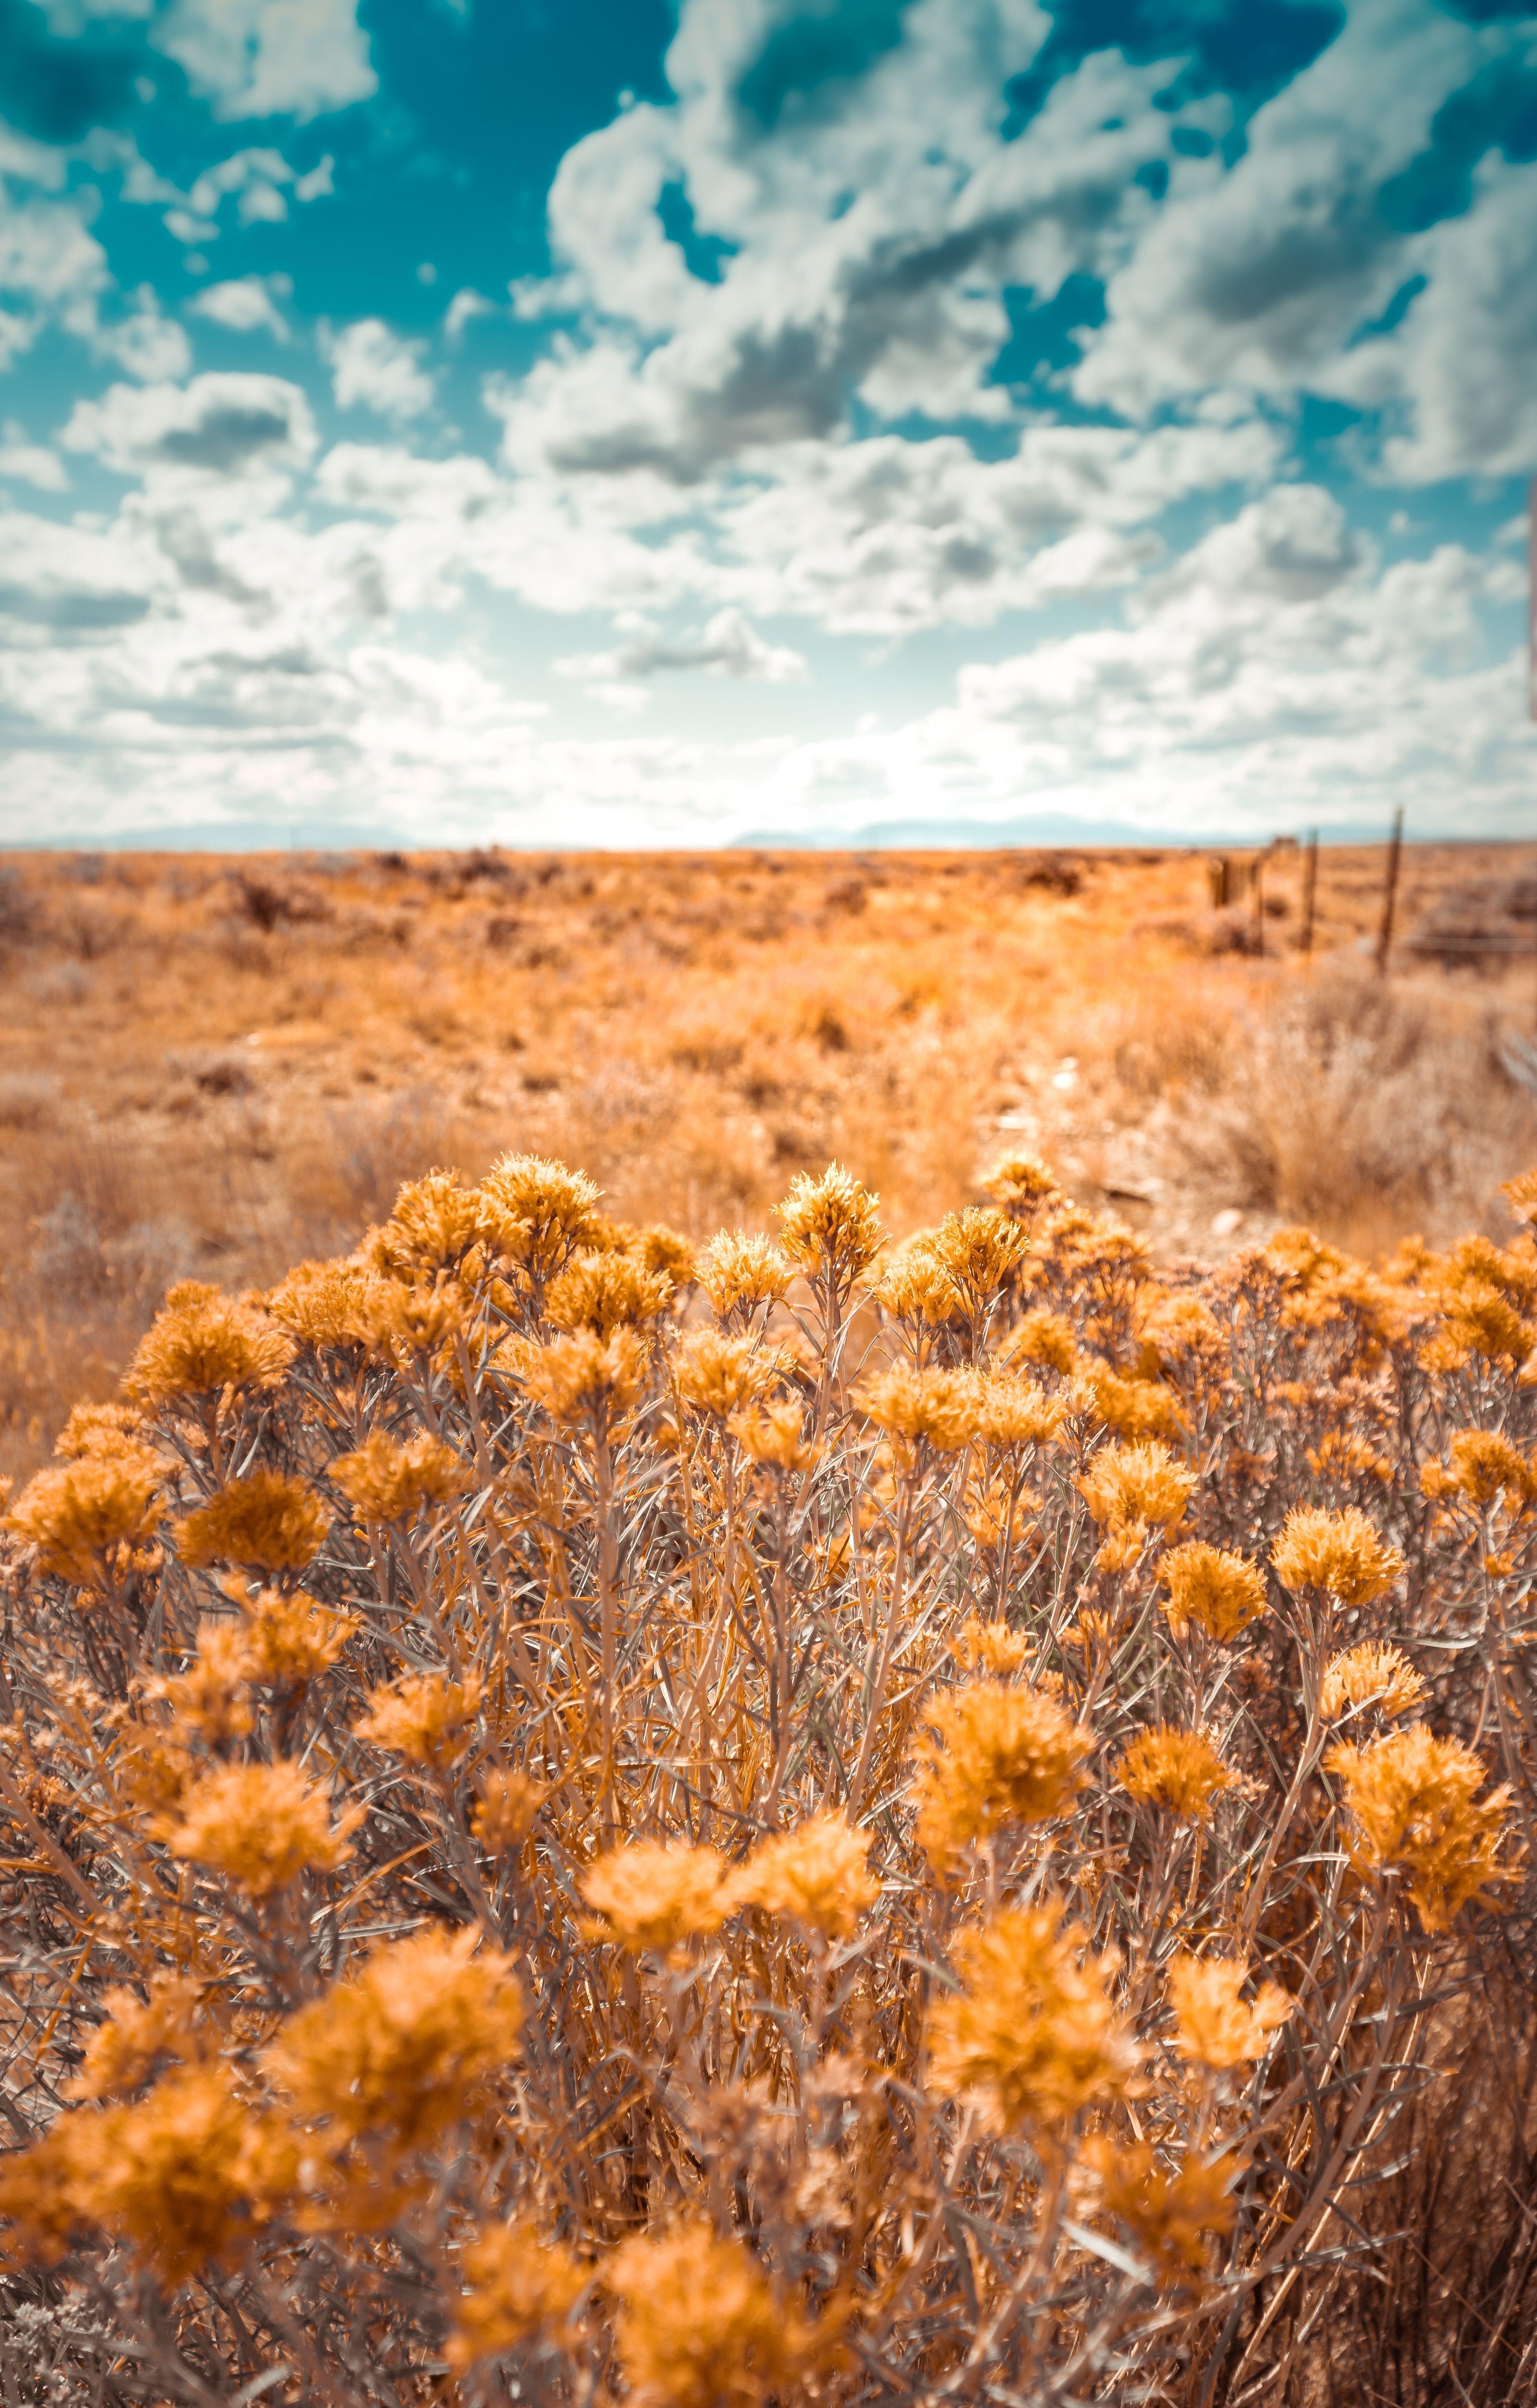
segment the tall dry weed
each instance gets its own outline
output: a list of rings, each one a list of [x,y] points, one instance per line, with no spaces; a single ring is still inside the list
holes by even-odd
[[[1437,1240],[1483,1218],[1508,1164],[1537,1137],[1537,1103],[1505,1066],[1493,1015],[1377,981],[1364,973],[1327,975],[1278,996],[1265,1016],[1233,1021],[1225,1032],[1221,1064],[1208,1074],[1204,1105],[1178,1116],[1172,1137],[1188,1170],[1244,1205],[1318,1226],[1365,1252],[1388,1248],[1406,1228],[1419,1227]]]

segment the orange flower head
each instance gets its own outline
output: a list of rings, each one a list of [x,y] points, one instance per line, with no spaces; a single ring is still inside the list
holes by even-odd
[[[393,1524],[409,1522],[426,1505],[442,1505],[463,1494],[471,1484],[468,1469],[452,1448],[424,1432],[402,1444],[381,1430],[374,1430],[360,1449],[338,1457],[330,1467],[330,1478],[353,1505],[360,1520]]]
[[[1024,1487],[1006,1470],[997,1472],[990,1478],[979,1469],[968,1485],[960,1510],[963,1522],[981,1548],[990,1551],[1021,1544],[1031,1526],[1031,1514],[1040,1507],[1041,1498]]]
[[[905,1364],[897,1364],[865,1383],[855,1395],[855,1404],[891,1439],[908,1449],[926,1445],[938,1452],[954,1452],[970,1441],[977,1428],[978,1382],[970,1373],[928,1369],[918,1371]]]
[[[821,1451],[805,1438],[803,1408],[796,1398],[788,1397],[769,1400],[767,1404],[740,1411],[729,1417],[728,1426],[753,1463],[767,1472],[798,1473],[813,1467]]]
[[[472,1827],[481,1845],[493,1854],[509,1855],[522,1847],[533,1831],[537,1817],[549,1793],[546,1785],[521,1772],[493,1770],[484,1776],[479,1800],[472,1815]]]
[[[538,1281],[546,1281],[557,1274],[573,1254],[593,1244],[598,1233],[599,1190],[587,1176],[562,1164],[535,1155],[510,1154],[499,1158],[482,1182],[481,1191],[494,1217],[493,1245],[499,1255]]]
[[[278,1383],[295,1353],[293,1340],[252,1300],[230,1298],[211,1285],[188,1280],[169,1289],[163,1308],[133,1355],[123,1385],[136,1403],[157,1404],[202,1398],[221,1391],[271,1388]]]
[[[1164,1610],[1173,1634],[1183,1639],[1192,1623],[1221,1645],[1230,1645],[1267,1609],[1263,1572],[1247,1557],[1193,1540],[1165,1553],[1158,1565],[1158,1581],[1169,1592]]]
[[[372,1357],[405,1367],[417,1366],[450,1353],[467,1318],[471,1300],[454,1275],[438,1274],[431,1283],[422,1280],[409,1284],[384,1279],[375,1280],[358,1297],[352,1330]]]
[[[10,2264],[56,2264],[91,2217],[78,2196],[83,2181],[87,2183],[100,2162],[99,2138],[107,2117],[90,2111],[60,2114],[33,2145],[0,2156],[0,2217],[7,2228],[5,2236],[7,2258]]]
[[[68,2190],[77,2216],[124,2241],[173,2287],[209,2263],[234,2266],[243,2255],[251,2232],[250,2168],[253,2133],[251,2107],[237,2095],[230,2068],[221,2065],[179,2067],[165,2075],[140,2103],[100,2110],[81,2109],[66,2120],[71,2142]]]
[[[496,1217],[478,1190],[465,1188],[458,1170],[433,1168],[424,1177],[400,1186],[389,1221],[372,1233],[368,1251],[375,1268],[392,1278],[409,1281],[458,1268],[493,1229]]]
[[[1085,1782],[1081,1768],[1093,1742],[1087,1729],[1072,1721],[1057,1702],[1037,1691],[995,1682],[968,1684],[938,1698],[926,1713],[938,1736],[918,1742],[918,1768],[912,1794],[917,1810],[916,1835],[932,1863],[942,1870],[964,1848],[1009,1822],[1040,1823],[1068,1813]]]
[[[303,1570],[318,1554],[327,1535],[328,1521],[318,1497],[301,1481],[264,1469],[226,1484],[176,1526],[182,1561],[195,1567],[226,1562],[270,1573]]]
[[[111,1404],[79,1404],[73,1408],[54,1445],[54,1455],[62,1459],[125,1460],[162,1471],[165,1469],[149,1444],[143,1423],[136,1408]]]
[[[582,1896],[595,1911],[589,1936],[632,1950],[668,1951],[687,1937],[707,1935],[719,1928],[735,1907],[724,1860],[715,1850],[681,1842],[633,1842],[596,1859],[580,1884]]]
[[[218,1870],[253,1897],[264,1898],[288,1885],[304,1870],[332,1871],[352,1855],[348,1840],[364,1817],[361,1806],[348,1809],[332,1823],[330,1792],[307,1781],[299,1765],[282,1759],[271,1764],[228,1765],[209,1772],[181,1799],[180,1813],[165,1834],[173,1855]]]
[[[368,1322],[371,1304],[382,1284],[360,1261],[346,1259],[301,1263],[266,1295],[264,1304],[271,1319],[301,1345],[318,1352],[336,1351],[356,1343]]]
[[[200,1767],[184,1735],[159,1723],[130,1722],[123,1727],[113,1769],[115,1784],[127,1802],[157,1835],[173,1825]]]
[[[697,1268],[695,1247],[686,1237],[664,1224],[648,1224],[634,1233],[626,1249],[647,1274],[663,1274],[669,1280],[673,1293],[681,1293],[697,1283]]]
[[[1018,1222],[1000,1210],[969,1205],[948,1215],[928,1240],[932,1253],[955,1291],[962,1310],[974,1318],[983,1314],[1022,1268],[1028,1252],[1028,1236]]]
[[[1325,1591],[1343,1606],[1359,1606],[1379,1598],[1401,1575],[1404,1566],[1399,1552],[1384,1541],[1368,1518],[1356,1507],[1336,1512],[1298,1506],[1289,1512],[1271,1558],[1281,1584],[1292,1592],[1309,1587]]]
[[[917,1326],[936,1327],[962,1308],[962,1297],[932,1244],[929,1235],[908,1240],[892,1253],[869,1285],[869,1296],[891,1318]]]
[[[639,1331],[664,1312],[673,1294],[672,1281],[664,1270],[650,1271],[625,1253],[595,1252],[582,1254],[569,1263],[550,1284],[546,1297],[546,1314],[554,1326],[566,1332],[590,1332],[605,1343],[619,1331]]]
[[[1099,2134],[1085,2142],[1081,2157],[1093,2176],[1099,2207],[1127,2229],[1161,2284],[1179,2285],[1203,2276],[1208,2270],[1211,2241],[1227,2239],[1235,2222],[1236,2206],[1228,2190],[1233,2169],[1232,2160],[1211,2162],[1189,2155],[1176,2172],[1169,2172],[1151,2144],[1115,2141]]]
[[[1108,1994],[1115,1960],[1087,1953],[1087,1932],[1065,1921],[1062,1901],[1049,1900],[1040,1906],[1005,1912],[981,1929],[962,1932],[953,1951],[965,1985],[959,1996],[941,2002],[930,2017],[931,2082],[943,2095],[975,2097],[991,2125],[1009,2131],[1027,2125],[1060,2131],[1085,2107],[1104,2105],[1128,2093],[1139,2070],[1141,2054]]]
[[[1503,1497],[1517,1512],[1537,1498],[1537,1477],[1524,1456],[1507,1439],[1488,1430],[1458,1430],[1452,1435],[1449,1444],[1450,1465],[1428,1464],[1421,1479],[1425,1493],[1433,1497],[1459,1494],[1474,1506],[1487,1507]]]
[[[703,1326],[688,1333],[673,1359],[673,1375],[682,1401],[698,1412],[723,1419],[749,1405],[762,1395],[779,1370],[778,1359],[772,1353],[765,1353],[747,1335],[733,1335]]]
[[[199,2054],[196,2029],[200,1995],[197,1984],[180,1975],[160,1974],[151,1979],[147,2001],[126,1987],[108,1990],[101,2000],[106,2018],[93,2034],[77,2077],[65,2087],[66,2097],[100,2101],[137,2090],[168,2059],[187,2059]]]
[[[1112,1532],[1138,1532],[1149,1526],[1171,1528],[1181,1519],[1197,1484],[1195,1474],[1175,1461],[1167,1446],[1156,1441],[1134,1445],[1110,1444],[1098,1450],[1077,1484],[1094,1519]]]
[[[588,1329],[536,1346],[516,1341],[517,1353],[504,1347],[497,1358],[560,1425],[570,1426],[605,1413],[625,1411],[639,1397],[645,1371],[645,1349],[641,1337],[632,1327],[619,1327],[606,1342]]]
[[[1098,1361],[1081,1364],[1080,1372],[1091,1400],[1089,1409],[1094,1418],[1123,1440],[1134,1441],[1177,1438],[1186,1422],[1175,1397],[1157,1379],[1126,1378]]]
[[[478,2363],[524,2344],[565,2322],[588,2279],[582,2268],[567,2250],[541,2242],[535,2231],[522,2225],[494,2224],[465,2247],[458,2262],[468,2287],[452,2302],[452,2327],[444,2352],[454,2372],[462,2375]]]
[[[999,1358],[1009,1363],[1025,1362],[1067,1377],[1073,1373],[1078,1362],[1077,1336],[1070,1320],[1043,1306],[1035,1306],[1026,1312],[999,1350]]]
[[[1308,1228],[1294,1226],[1275,1231],[1264,1246],[1262,1259],[1292,1290],[1308,1294],[1350,1268],[1348,1257]]]
[[[1249,1971],[1246,1964],[1239,1960],[1174,1956],[1168,1969],[1168,1993],[1177,2019],[1175,2047],[1182,2057],[1215,2070],[1229,2070],[1266,2056],[1272,2033],[1291,2015],[1292,2002],[1279,1985],[1264,1982],[1251,2002],[1239,1997]]]
[[[438,1673],[403,1675],[393,1684],[369,1693],[367,1713],[352,1727],[355,1737],[419,1765],[446,1770],[473,1745],[483,1684],[477,1674],[456,1683]]]
[[[479,1933],[427,1930],[381,1946],[323,1997],[290,2018],[266,2057],[266,2067],[306,2121],[328,2124],[338,2141],[379,2135],[401,2152],[418,2148],[480,2108],[487,2086],[517,2055],[524,2017],[510,1959],[480,1944]]]
[[[1537,1170],[1530,1170],[1501,1185],[1501,1192],[1508,1200],[1515,1217],[1529,1228],[1537,1218]]]
[[[42,1570],[78,1585],[93,1589],[112,1586],[131,1570],[135,1560],[152,1541],[165,1509],[157,1495],[163,1474],[132,1457],[84,1457],[36,1472],[3,1523],[36,1546]]]
[[[1035,1643],[1026,1632],[1013,1630],[1001,1621],[984,1622],[973,1615],[968,1618],[951,1641],[952,1651],[964,1665],[999,1681],[1018,1672],[1035,1651]]]
[[[1341,1781],[1354,1828],[1352,1855],[1359,1869],[1372,1873],[1401,1872],[1427,1933],[1446,1931],[1463,1903],[1494,1904],[1493,1888],[1517,1878],[1517,1863],[1501,1856],[1513,1794],[1505,1784],[1478,1799],[1487,1770],[1476,1752],[1454,1739],[1436,1739],[1423,1724],[1415,1724],[1359,1747],[1340,1744],[1324,1762]]]
[[[1368,1480],[1385,1487],[1392,1481],[1393,1464],[1356,1432],[1337,1430],[1327,1431],[1315,1446],[1310,1445],[1304,1451],[1304,1458],[1321,1481],[1345,1485]]]
[[[1001,1211],[1015,1219],[1030,1222],[1061,1193],[1049,1167],[1038,1157],[1016,1150],[1002,1154],[981,1184]]]
[[[830,1277],[842,1293],[873,1263],[883,1242],[876,1209],[879,1200],[840,1166],[832,1163],[819,1178],[804,1173],[793,1184],[783,1202],[775,1209],[783,1254],[811,1277]]]
[[[198,1625],[196,1655],[191,1666],[180,1674],[152,1678],[145,1684],[146,1695],[167,1701],[178,1720],[194,1727],[210,1745],[218,1746],[251,1731],[255,1713],[247,1684],[251,1669],[245,1630],[235,1621],[205,1619]]]
[[[1159,1725],[1142,1732],[1128,1747],[1114,1767],[1114,1779],[1137,1803],[1165,1809],[1178,1818],[1202,1824],[1209,1821],[1215,1797],[1238,1785],[1238,1778],[1203,1732]]]
[[[1389,1720],[1420,1709],[1428,1698],[1427,1684],[1400,1649],[1391,1644],[1368,1641],[1336,1656],[1327,1670],[1321,1691],[1321,1709],[1326,1717],[1333,1720],[1349,1712],[1373,1707]]]
[[[881,1897],[881,1884],[869,1870],[869,1836],[853,1829],[843,1817],[831,1812],[813,1815],[794,1829],[762,1842],[729,1885],[735,1904],[755,1906],[771,1915],[792,1919],[831,1940],[847,1939],[860,1917]]]
[[[714,1312],[727,1326],[749,1317],[760,1308],[770,1308],[784,1297],[795,1278],[795,1267],[770,1239],[738,1231],[718,1235],[699,1253],[697,1277]]]
[[[1007,1372],[994,1372],[983,1377],[978,1390],[975,1436],[990,1451],[1012,1455],[1029,1448],[1054,1444],[1059,1439],[1067,1412],[1062,1399],[1048,1398],[1040,1384],[1027,1382]]]
[[[338,1613],[323,1606],[302,1589],[287,1593],[263,1589],[246,1606],[245,1649],[248,1679],[260,1685],[286,1689],[303,1687],[333,1666],[360,1627],[357,1617]]]
[[[639,2236],[623,2244],[604,2271],[605,2285],[621,2301],[617,2338],[628,2395],[641,2408],[760,2408],[772,2396],[783,2400],[804,2397],[803,2379],[817,2351],[813,2331],[772,2289],[741,2243],[721,2238],[704,2225],[689,2223],[664,2237]]]
[[[1535,1299],[1530,1265],[1481,1239],[1461,1240],[1444,1263],[1433,1289],[1441,1322],[1420,1352],[1420,1361],[1432,1371],[1456,1371],[1474,1357],[1510,1367],[1523,1363],[1533,1348],[1533,1329],[1524,1315]]]
[[[1188,1293],[1159,1296],[1140,1311],[1137,1323],[1143,1344],[1162,1370],[1180,1376],[1192,1372],[1210,1378],[1220,1374],[1230,1359],[1229,1341],[1207,1304]]]

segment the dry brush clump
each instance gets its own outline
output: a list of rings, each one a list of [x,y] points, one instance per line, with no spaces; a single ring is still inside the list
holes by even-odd
[[[0,1747],[8,2151],[0,2160],[0,2369],[7,2401],[51,2401],[807,2403],[1337,2401],[1523,2398],[1537,2366],[1530,2131],[1531,1583],[1537,1560],[1537,1244],[1409,1247],[1379,1273],[1294,1230],[1214,1271],[1156,1275],[1142,1241],[1066,1200],[1028,1158],[998,1165],[991,1197],[892,1250],[866,1188],[839,1168],[794,1182],[770,1238],[616,1224],[582,1173],[513,1154],[472,1186],[444,1171],[409,1182],[356,1251],[242,1297],[185,1282],[168,1296],[112,1405],[82,1406],[7,1516]],[[1448,2244],[1437,2218],[1481,2147],[1506,2173]]]

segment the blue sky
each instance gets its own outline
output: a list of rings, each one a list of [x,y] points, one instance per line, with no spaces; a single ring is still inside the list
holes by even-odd
[[[638,845],[1132,827],[1178,838],[1374,826],[1401,803],[1415,833],[1527,833],[1537,822],[1537,757],[1525,681],[1526,486],[1537,465],[1537,16],[1483,0],[0,0],[0,842],[463,840]]]

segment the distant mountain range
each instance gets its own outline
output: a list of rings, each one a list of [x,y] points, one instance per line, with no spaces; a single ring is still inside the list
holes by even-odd
[[[1040,814],[996,822],[941,818],[874,822],[853,829],[759,829],[728,838],[725,850],[839,852],[1114,848],[1143,851],[1248,849],[1275,837],[1305,838],[1306,825],[1283,821],[1268,829],[1196,830],[1141,826],[1121,821],[1075,819],[1064,814]],[[336,822],[247,824],[211,823],[177,828],[123,830],[93,838],[81,835],[36,838],[0,851],[137,851],[309,853],[471,849],[478,840],[467,837],[446,846],[416,833]],[[1386,818],[1332,824],[1319,831],[1324,844],[1368,844],[1386,841],[1389,831]],[[533,836],[521,840],[502,836],[497,841],[504,852],[576,852],[593,849]],[[1408,841],[1489,843],[1521,839],[1408,828]],[[693,850],[682,846],[663,846],[657,851]]]

